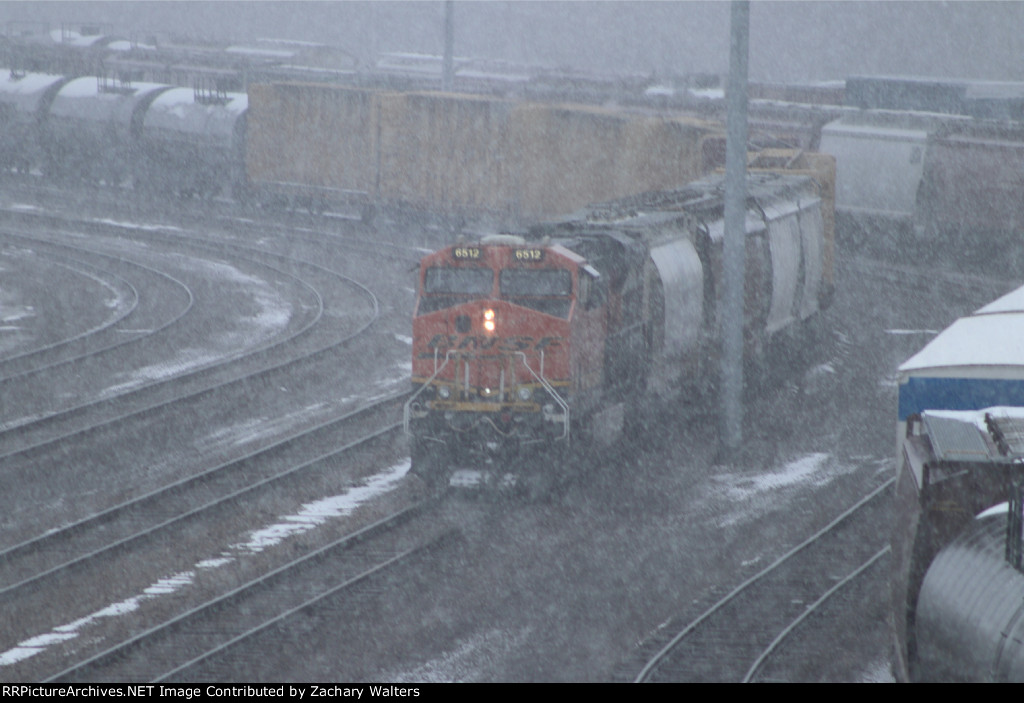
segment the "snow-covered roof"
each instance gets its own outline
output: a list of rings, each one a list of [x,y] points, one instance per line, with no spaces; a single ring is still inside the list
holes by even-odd
[[[1021,460],[1024,456],[1024,407],[1002,407],[998,406],[969,411],[929,410],[922,413],[921,418],[925,425],[935,458],[945,461],[966,461],[995,463]]]
[[[19,76],[11,74],[9,69],[0,68],[0,102],[14,105],[16,110],[33,116],[47,90],[56,84],[65,80],[62,76],[38,73],[26,73]]]
[[[217,143],[226,147],[231,145],[236,122],[248,107],[248,99],[246,93],[229,93],[224,96],[228,100],[224,103],[205,104],[196,100],[195,91],[189,88],[176,88],[167,91],[158,96],[147,111],[144,120],[144,133],[148,138],[173,138],[199,140],[209,143]]]
[[[1024,407],[1024,288],[1020,288],[981,308],[971,315],[959,319],[936,337],[920,351],[900,366],[899,419],[904,422],[910,415],[928,410],[974,410],[995,406]]]
[[[1024,286],[986,305],[971,315],[961,318],[941,333],[920,351],[900,366],[900,372],[905,377],[913,375],[950,376],[981,378],[1024,378]]]

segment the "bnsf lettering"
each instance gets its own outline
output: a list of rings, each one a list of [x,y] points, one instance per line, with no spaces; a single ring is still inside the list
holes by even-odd
[[[545,337],[537,340],[529,336],[520,336],[501,338],[479,335],[475,336],[471,335],[462,336],[454,335],[435,335],[427,344],[428,348],[442,350],[452,349],[461,350],[490,350],[504,352],[527,351],[531,350],[538,351],[561,345],[562,337]]]

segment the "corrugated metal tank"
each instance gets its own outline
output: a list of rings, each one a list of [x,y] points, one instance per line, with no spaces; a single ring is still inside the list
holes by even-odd
[[[920,678],[931,681],[984,682],[1024,682],[1024,574],[1011,567],[1005,560],[1006,513],[977,520],[937,555],[926,573],[918,601],[916,630]]]

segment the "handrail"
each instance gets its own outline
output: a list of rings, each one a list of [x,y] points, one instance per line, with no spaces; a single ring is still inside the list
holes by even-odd
[[[541,371],[539,375],[530,365],[525,353],[521,351],[516,351],[512,353],[520,357],[524,366],[535,380],[540,384],[562,409],[563,413],[563,433],[558,439],[568,440],[570,436],[570,409],[566,400],[562,398],[543,373],[544,359],[544,352],[540,352]],[[427,388],[447,365],[457,350],[450,349],[446,352],[444,362],[437,367],[437,351],[435,348],[435,371],[409,399],[403,407],[403,430],[406,435],[410,435],[411,406],[422,392]],[[504,377],[501,384],[504,385]]]
[[[567,402],[561,397],[550,383],[543,375],[544,354],[541,349],[541,374],[536,373],[529,364],[525,353],[521,351],[513,352],[518,356],[522,357],[523,365],[530,373],[545,389],[549,394],[559,404],[563,411],[564,424],[563,434],[559,439],[569,439],[570,417],[570,410]]]
[[[415,400],[430,384],[446,366],[452,354],[456,350],[447,350],[444,362],[438,368],[436,358],[437,351],[435,348],[435,371],[410,398],[403,407],[403,430],[406,435],[412,435],[409,429],[410,419],[411,405]]]

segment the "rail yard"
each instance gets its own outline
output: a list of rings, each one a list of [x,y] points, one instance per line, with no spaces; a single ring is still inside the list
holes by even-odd
[[[1002,544],[995,528],[960,530],[973,515],[941,516],[957,500],[978,509],[1005,497],[1002,483],[933,505],[962,459],[939,445],[952,419],[985,435],[994,464],[1012,466],[1016,452],[975,399],[949,398],[942,364],[901,365],[951,323],[1019,286],[1019,100],[1012,88],[993,98],[983,86],[864,78],[836,87],[756,89],[749,154],[745,352],[749,369],[741,453],[719,455],[717,380],[722,221],[720,103],[592,85],[573,104],[553,99],[537,76],[511,91],[506,78],[464,79],[461,93],[428,91],[420,81],[341,73],[319,82],[292,66],[249,65],[257,81],[233,89],[180,89],[135,60],[133,79],[80,76],[73,52],[34,72],[13,68],[0,94],[0,307],[0,681],[881,681],[959,677],[971,669],[943,660],[942,626],[964,615],[942,601],[974,539]],[[894,490],[897,405],[905,456],[901,488]],[[560,480],[518,484],[515,467]],[[892,573],[903,574],[904,588],[890,604]],[[107,60],[110,44],[88,44]]]
[[[420,481],[408,475],[408,447],[387,437],[356,446],[363,429],[346,418],[351,411],[385,401],[367,428],[396,431],[407,386],[413,262],[451,236],[442,229],[381,221],[373,231],[356,218],[289,216],[253,223],[228,204],[176,209],[124,205],[107,196],[72,205],[48,190],[10,190],[4,199],[4,264],[24,278],[5,277],[5,326],[18,328],[5,351],[5,397],[50,398],[26,412],[4,405],[4,591],[7,640],[0,655],[5,680],[241,679],[480,680],[619,680],[639,675],[653,646],[811,535],[891,477],[892,431],[886,417],[895,397],[895,367],[932,331],[1011,286],[1007,280],[951,272],[942,275],[840,254],[835,298],[822,354],[786,372],[748,407],[746,460],[739,466],[715,464],[714,410],[653,409],[649,434],[548,501],[528,502],[459,496],[420,515],[412,536],[365,534],[372,557],[390,565],[346,587],[361,567],[331,543],[428,497]],[[888,678],[884,567],[870,569],[819,623],[812,613],[771,656],[763,675],[840,681]],[[195,651],[182,633],[213,628],[202,614],[205,602],[259,613],[241,629],[205,646],[208,656],[167,659],[163,669],[105,668],[104,661],[157,661],[152,648]],[[46,295],[21,280],[52,280],[75,291],[63,326],[39,323]],[[288,597],[294,612],[256,607],[267,574],[307,591]],[[815,637],[830,640],[836,623],[850,623],[843,657],[809,657]],[[176,334],[193,338],[187,356],[158,339]],[[306,554],[312,555],[295,577],[284,566]],[[428,552],[405,553],[426,545],[432,534],[444,540]],[[750,604],[739,617],[762,618]]]

